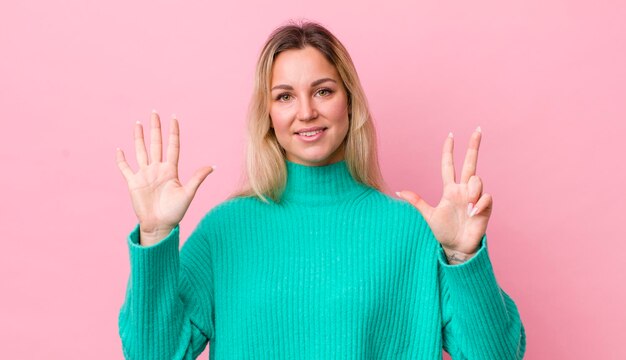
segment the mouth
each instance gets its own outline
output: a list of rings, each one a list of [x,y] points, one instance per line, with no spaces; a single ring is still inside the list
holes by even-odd
[[[323,137],[327,128],[325,127],[314,127],[310,128],[300,129],[293,134],[296,135],[299,140],[309,143],[316,142]]]
[[[301,136],[306,137],[310,137],[308,138],[314,137],[319,134],[323,132],[328,129],[325,127],[316,127],[312,128],[308,128],[299,130],[295,132],[295,134]]]

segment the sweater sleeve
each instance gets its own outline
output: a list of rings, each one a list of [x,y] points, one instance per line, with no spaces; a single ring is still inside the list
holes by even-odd
[[[124,357],[128,359],[194,359],[203,351],[214,332],[212,310],[213,310],[211,256],[210,246],[205,246],[205,236],[200,226],[195,230],[179,253],[179,229],[178,225],[163,241],[151,246],[139,246],[139,226],[137,225],[129,235],[128,242],[130,257],[130,271],[125,300],[119,313],[119,334],[122,341]]]
[[[457,265],[448,265],[443,249],[439,246],[438,255],[443,324],[443,346],[453,359],[522,359],[525,352],[526,341],[524,328],[516,306],[512,299],[498,286],[488,254],[485,235],[479,250],[468,262]]]

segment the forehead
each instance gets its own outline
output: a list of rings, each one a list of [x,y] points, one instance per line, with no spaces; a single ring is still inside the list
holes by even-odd
[[[316,80],[321,77],[330,77],[339,80],[339,75],[334,65],[318,50],[309,46],[302,49],[291,49],[280,53],[275,59],[272,68],[271,81],[272,85],[280,83],[290,83],[294,82]]]

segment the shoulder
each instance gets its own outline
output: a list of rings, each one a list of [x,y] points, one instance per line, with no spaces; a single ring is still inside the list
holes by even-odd
[[[368,213],[366,216],[362,211],[357,212],[364,218],[364,222],[369,223],[375,223],[375,231],[378,231],[381,239],[386,238],[394,240],[398,240],[402,243],[411,244],[419,244],[422,253],[433,254],[437,247],[437,243],[428,224],[420,212],[408,202],[398,198],[373,189],[370,194],[364,202],[364,207]],[[416,240],[406,242],[407,239]]]
[[[216,205],[204,215],[200,222],[200,227],[214,227],[226,224],[242,223],[242,221],[252,221],[264,216],[277,206],[271,200],[265,202],[256,197],[248,196],[239,196],[227,199]]]
[[[417,217],[421,218],[421,214],[417,209],[407,202],[403,200],[396,197],[391,196],[381,191],[376,189],[372,189],[368,198],[368,202],[376,208],[382,211],[390,211],[406,217]]]
[[[223,215],[243,210],[250,209],[267,206],[268,204],[255,197],[244,197],[240,196],[230,198],[218,204],[206,214],[208,215]]]
[[[201,226],[214,225],[225,221],[234,220],[243,216],[262,212],[271,206],[271,203],[266,203],[255,197],[232,197],[234,198],[229,198],[216,205],[205,214],[201,220],[200,224]]]
[[[236,224],[241,224],[241,219],[246,217],[255,207],[262,206],[263,202],[255,198],[239,197],[234,198],[230,198],[219,203],[205,213],[189,237],[185,242],[185,246],[190,247],[190,243],[201,243],[222,236],[230,230]]]
[[[420,226],[426,225],[426,221],[418,210],[406,201],[389,195],[377,189],[372,189],[365,200],[365,206],[370,208],[381,218],[387,218],[394,221],[401,221],[408,224],[414,224]]]

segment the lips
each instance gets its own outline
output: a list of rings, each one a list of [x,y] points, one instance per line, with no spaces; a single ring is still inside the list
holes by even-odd
[[[295,134],[303,136],[313,136],[322,132],[328,128],[325,127],[312,127],[308,128],[304,128],[299,130],[295,132]]]
[[[308,143],[313,143],[319,140],[325,135],[326,127],[312,127],[300,129],[293,134],[301,141]]]

